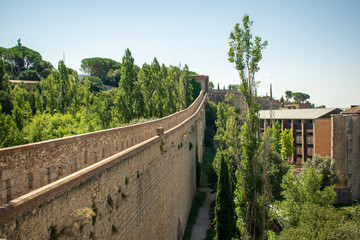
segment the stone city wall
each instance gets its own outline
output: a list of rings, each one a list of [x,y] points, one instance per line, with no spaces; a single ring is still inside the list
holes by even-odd
[[[244,98],[240,92],[231,90],[210,90],[207,95],[208,95],[208,100],[215,102],[217,104],[224,101],[225,99],[226,94],[231,93],[229,94],[234,94],[235,98],[235,107],[239,109],[245,109],[245,107]],[[260,110],[279,109],[281,105],[279,101],[273,100],[269,100],[261,97],[257,97],[256,100],[257,104],[260,106]]]
[[[147,122],[124,127],[117,128],[90,133],[68,137],[30,144],[0,149],[0,205],[34,190],[86,167],[152,137],[156,135],[156,127],[162,127],[166,130],[172,128],[191,116],[196,110],[201,103],[204,94],[203,91],[194,103],[187,109],[157,120]]]
[[[202,151],[202,142],[205,126],[204,95],[195,103],[198,107],[192,115],[175,127],[164,132],[158,130],[158,134],[134,146],[96,163],[0,206],[0,238],[15,239],[48,239],[52,236],[58,239],[181,239],[185,228],[188,215],[196,188],[196,145]]]

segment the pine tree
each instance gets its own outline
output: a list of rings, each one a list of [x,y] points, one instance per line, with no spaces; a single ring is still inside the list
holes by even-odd
[[[218,179],[218,186],[216,198],[215,214],[216,230],[216,239],[223,240],[232,239],[232,237],[235,237],[236,231],[235,215],[234,206],[234,201],[231,183],[230,182],[228,168],[223,154],[221,158],[221,162],[220,173]]]

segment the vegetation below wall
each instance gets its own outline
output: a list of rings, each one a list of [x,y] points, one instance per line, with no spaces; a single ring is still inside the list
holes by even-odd
[[[0,123],[0,147],[6,147],[35,142],[117,127],[134,122],[163,117],[188,107],[200,91],[199,84],[190,78],[190,73],[187,65],[182,69],[173,66],[167,67],[163,64],[161,66],[155,57],[150,65],[145,63],[142,68],[136,66],[130,51],[126,50],[121,64],[109,59],[83,59],[82,68],[88,73],[94,75],[80,79],[76,71],[66,67],[63,61],[59,62],[58,69],[54,69],[51,64],[43,60],[40,54],[23,46],[16,46],[10,49],[0,48]],[[30,72],[31,70],[40,76],[34,80],[41,80],[32,88],[23,84],[11,86],[8,80]],[[103,82],[111,81],[113,74],[117,76],[116,84],[119,86],[108,91],[102,91]]]

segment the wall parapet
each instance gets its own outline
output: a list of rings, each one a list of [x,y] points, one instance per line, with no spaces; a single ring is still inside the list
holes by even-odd
[[[133,125],[89,133],[61,138],[23,145],[0,149],[0,204],[3,204],[46,185],[80,170],[139,143],[151,138],[156,135],[156,127],[163,127],[165,131],[172,128],[191,116],[201,104],[204,94],[202,91],[196,100],[186,109],[160,119],[150,121]]]

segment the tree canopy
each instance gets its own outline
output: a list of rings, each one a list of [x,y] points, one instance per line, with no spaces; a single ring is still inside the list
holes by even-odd
[[[42,73],[52,65],[42,59],[37,66],[32,65],[30,69],[20,72],[20,77],[26,79],[34,75],[39,82],[33,89],[27,89],[23,83],[12,87],[8,83],[8,74],[5,69],[7,63],[0,58],[0,86],[1,122],[4,123],[0,129],[1,138],[0,147],[6,147],[89,132],[118,126],[143,119],[151,119],[165,116],[185,108],[192,104],[192,99],[199,94],[198,85],[190,80],[190,73],[187,66],[182,69],[172,66],[166,67],[163,63],[160,67],[156,57],[151,65],[145,64],[141,70],[137,67],[129,49],[127,48],[121,64],[111,60],[98,61],[112,67],[108,72],[104,71],[108,75],[111,70],[116,69],[113,75],[119,78],[118,87],[104,92],[103,81],[97,76],[86,76],[80,80],[77,71],[67,67],[63,61],[59,61],[58,68],[50,70],[45,78],[35,69],[44,69]],[[195,84],[198,90],[192,91]]]
[[[81,68],[80,70],[89,75],[92,76],[100,78],[103,82],[104,84],[112,86],[116,86],[118,85],[119,77],[116,76],[120,73],[116,71],[121,69],[121,63],[118,62],[114,60],[107,58],[93,57],[95,58],[86,58],[81,61]]]
[[[303,103],[311,97],[308,94],[300,92],[293,92],[292,95],[292,97],[296,103]]]

